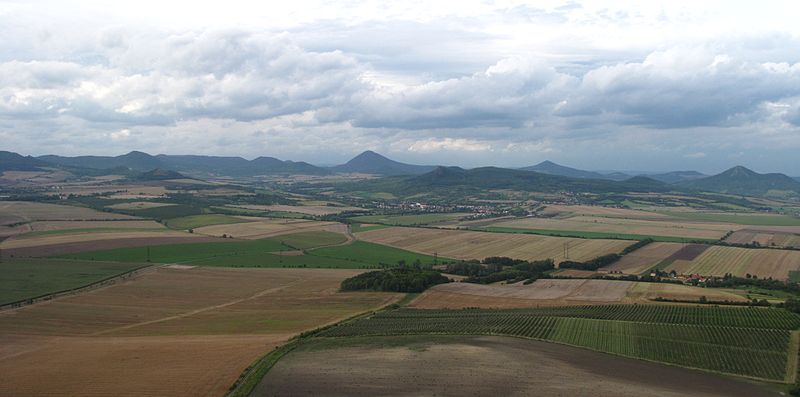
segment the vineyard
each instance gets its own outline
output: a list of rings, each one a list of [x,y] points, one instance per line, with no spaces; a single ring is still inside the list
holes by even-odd
[[[433,334],[504,335],[530,338],[567,344],[635,358],[773,381],[790,382],[794,381],[796,344],[792,343],[792,331],[800,326],[800,316],[782,310],[770,309],[672,306],[610,305],[557,308],[545,308],[506,310],[436,310],[402,309],[383,312],[326,330],[320,336],[331,337]]]

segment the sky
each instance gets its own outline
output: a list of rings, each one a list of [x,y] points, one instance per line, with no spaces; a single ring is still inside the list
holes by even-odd
[[[138,149],[149,153],[226,155],[250,158],[265,156],[337,165],[365,150],[373,150],[397,160],[421,164],[523,167],[547,160],[583,169],[655,171],[690,170],[713,173],[741,164],[758,171],[800,175],[800,3],[792,1],[404,1],[302,1],[281,2],[217,1],[0,1],[0,148],[28,155],[117,155]]]

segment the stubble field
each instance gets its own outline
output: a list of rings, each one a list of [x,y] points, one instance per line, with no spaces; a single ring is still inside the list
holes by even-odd
[[[98,396],[186,395],[221,396],[244,369],[255,359],[298,332],[317,327],[390,302],[398,298],[399,294],[377,293],[336,293],[342,279],[359,273],[351,270],[275,269],[235,269],[175,267],[159,269],[123,283],[74,296],[0,313],[0,395],[29,396],[75,395]]]
[[[570,260],[585,261],[606,254],[619,252],[634,242],[625,240],[583,239],[517,234],[510,234],[452,230],[393,227],[357,233],[359,239],[432,255],[437,252],[440,256],[458,259],[481,259],[492,256],[504,256],[526,260],[535,260],[554,259],[557,263],[564,260],[567,253]]]

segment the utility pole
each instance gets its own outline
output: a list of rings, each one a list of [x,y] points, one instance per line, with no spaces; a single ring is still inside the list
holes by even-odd
[[[148,247],[147,245],[147,262],[151,262],[150,249],[149,245]]]
[[[437,265],[438,263],[438,252],[434,252],[434,265]]]

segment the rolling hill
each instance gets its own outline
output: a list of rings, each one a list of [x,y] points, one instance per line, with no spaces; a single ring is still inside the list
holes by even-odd
[[[519,170],[539,172],[539,173],[577,178],[600,179],[613,179],[606,177],[608,176],[595,172],[582,170],[560,165],[550,161],[544,161],[540,163],[532,166],[520,168]]]
[[[29,156],[23,156],[14,152],[4,151],[0,151],[0,172],[9,171],[35,171],[39,170],[43,167],[47,167],[49,164],[39,159]]]
[[[66,167],[83,168],[101,170],[119,167],[126,167],[130,169],[143,172],[157,168],[165,168],[165,164],[155,157],[143,152],[136,151],[132,151],[124,155],[118,156],[85,156],[69,157],[53,155],[47,155],[38,157],[38,159],[52,164]]]
[[[707,175],[700,173],[696,171],[675,171],[671,172],[657,174],[647,174],[646,176],[653,179],[666,183],[671,184],[694,180],[707,177]]]
[[[680,183],[678,185],[682,187],[703,191],[734,194],[761,196],[772,194],[779,192],[794,192],[794,195],[800,195],[800,182],[797,181],[783,174],[777,173],[760,174],[742,166],[737,166],[713,176]]]
[[[396,176],[339,185],[340,190],[379,192],[388,192],[400,197],[406,197],[418,194],[430,193],[444,196],[499,189],[542,192],[557,192],[561,191],[606,193],[607,192],[654,192],[671,190],[667,184],[644,177],[636,177],[621,182],[597,179],[575,178],[546,174],[530,171],[492,167],[484,167],[467,170],[459,167],[444,167],[440,166],[428,173],[412,176]]]
[[[382,175],[386,176],[405,175],[414,175],[423,174],[434,170],[437,166],[413,165],[399,162],[392,160],[372,151],[365,151],[344,164],[330,168],[333,172],[354,173],[361,173]]]

